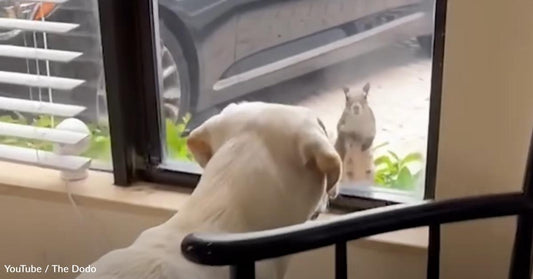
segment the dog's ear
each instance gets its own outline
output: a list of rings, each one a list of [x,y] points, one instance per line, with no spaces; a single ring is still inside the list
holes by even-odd
[[[326,178],[327,192],[331,193],[332,188],[339,182],[342,171],[342,163],[340,157],[334,148],[332,144],[330,144],[326,136],[321,134],[308,135],[301,141],[300,152],[301,156],[305,165],[318,171]]]
[[[213,155],[213,150],[210,141],[209,136],[209,132],[206,126],[202,125],[191,132],[187,139],[187,145],[189,150],[192,154],[197,163],[203,168],[204,168]]]

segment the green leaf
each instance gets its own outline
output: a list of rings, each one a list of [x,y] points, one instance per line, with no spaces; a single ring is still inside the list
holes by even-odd
[[[382,169],[375,171],[374,178],[374,182],[375,180],[376,184],[380,185],[384,187],[390,187],[392,183],[394,174],[392,173],[391,173],[390,169],[386,168]]]
[[[47,151],[52,151],[53,149],[53,144],[48,142],[38,141],[32,141],[34,142],[29,142],[29,144],[32,148]]]
[[[61,119],[57,118],[58,117],[54,118],[51,116],[45,115],[41,115],[34,119],[32,125],[34,126],[46,128],[51,128],[56,125],[60,122],[61,122]]]
[[[423,156],[421,153],[417,152],[412,152],[414,153],[410,153],[403,158],[400,162],[400,168],[407,166],[407,164],[414,162],[422,162],[423,160]]]
[[[415,177],[413,176],[408,168],[402,168],[399,173],[397,179],[393,184],[393,187],[397,189],[408,190],[410,190],[414,188],[415,181]]]
[[[388,182],[387,184],[388,178],[386,175],[382,174],[377,174],[374,176],[374,180],[376,184],[381,186],[386,187],[390,186]]]
[[[399,156],[394,152],[389,150],[388,153],[394,158],[396,162],[399,162],[400,160]]]
[[[375,175],[380,175],[391,176],[394,174],[392,173],[391,173],[390,169],[386,168],[383,168],[375,171]]]
[[[388,169],[392,169],[394,166],[394,164],[390,158],[389,156],[384,155],[379,157],[374,160],[374,165],[377,167],[384,164]]]
[[[110,136],[102,132],[100,129],[94,128],[92,131],[92,135],[90,145],[88,149],[82,155],[95,159],[103,161],[111,161],[111,141]]]
[[[166,144],[167,153],[170,158],[180,160],[191,161],[193,157],[190,153],[187,146],[187,140],[183,135],[185,131],[187,124],[190,119],[190,114],[186,114],[182,119],[182,122],[176,124],[172,120],[168,119],[165,120]]]
[[[8,115],[2,115],[4,116],[0,116],[0,121],[3,122],[11,123],[16,124],[27,124],[27,120],[23,117],[21,117],[13,118],[12,116]]]
[[[168,155],[172,158],[176,157],[179,153],[179,149],[180,143],[178,135],[179,133],[178,129],[171,120],[167,119],[165,120],[166,128],[166,143]]]

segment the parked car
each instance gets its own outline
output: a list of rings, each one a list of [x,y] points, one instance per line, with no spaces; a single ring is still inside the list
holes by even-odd
[[[194,123],[198,123],[217,111],[223,104],[236,98],[265,87],[317,70],[390,44],[412,38],[418,38],[421,46],[431,54],[434,0],[211,0],[159,0],[159,23],[163,85],[162,97],[165,101],[166,114],[176,119],[188,112],[192,112]],[[99,42],[88,42],[97,38],[96,0],[72,0],[54,6],[54,10],[47,15],[51,21],[78,22],[82,26],[69,36],[52,35],[47,40],[60,49],[66,48],[81,51],[85,54],[74,63],[52,65],[54,75],[81,78],[88,81],[70,98],[93,98],[103,91],[103,84],[99,69]],[[0,6],[6,7],[17,0],[0,0]],[[20,41],[21,34],[10,39]],[[87,63],[92,63],[93,67],[86,67]],[[92,16],[86,15],[92,9]]]

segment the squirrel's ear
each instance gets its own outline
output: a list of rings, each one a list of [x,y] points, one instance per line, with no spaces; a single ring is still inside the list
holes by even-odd
[[[365,99],[368,95],[370,88],[370,83],[368,82],[364,85],[363,90],[364,94],[365,93],[364,95]]]
[[[348,100],[348,94],[350,90],[348,87],[344,87],[342,88],[345,95],[346,100]]]

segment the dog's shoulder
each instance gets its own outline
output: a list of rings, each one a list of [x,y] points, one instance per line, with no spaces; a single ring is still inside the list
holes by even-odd
[[[169,257],[169,255],[160,251],[154,251],[132,247],[113,251],[105,255],[93,264],[95,268],[96,272],[79,275],[78,279],[173,279],[189,279],[193,278],[202,279],[215,278],[206,270],[193,265],[185,260],[181,255],[176,257]]]

